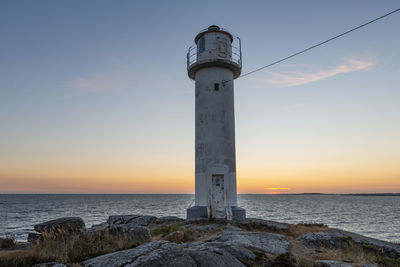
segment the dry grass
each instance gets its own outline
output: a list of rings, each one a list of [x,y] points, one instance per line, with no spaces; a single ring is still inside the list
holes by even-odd
[[[39,250],[32,248],[30,248],[30,249],[22,251],[10,251],[4,252],[0,254],[0,266],[5,267],[11,267],[20,266],[22,267],[27,266],[31,266],[38,263],[55,261],[57,259],[53,256],[45,255]]]
[[[303,234],[309,233],[312,232],[325,232],[329,230],[329,229],[326,225],[320,224],[299,224],[295,225],[288,225],[289,227],[289,229],[287,233],[286,234],[288,235],[296,238]]]
[[[400,259],[394,259],[383,256],[382,252],[372,246],[360,246],[347,239],[343,239],[342,244],[340,249],[312,248],[307,247],[299,240],[293,237],[289,237],[290,242],[293,244],[291,251],[295,256],[301,267],[312,267],[314,263],[320,260],[333,260],[346,262],[350,262],[354,266],[361,266],[367,263],[378,266],[393,267],[400,267]]]
[[[162,225],[164,226],[154,228],[149,232],[151,232],[152,240],[158,240],[163,238],[169,234],[178,231],[182,231],[183,233],[183,238],[182,242],[190,242],[196,240],[196,237],[194,232],[190,229],[185,229],[182,227],[178,225]]]
[[[54,239],[48,236],[44,236],[42,241],[25,250],[15,251],[3,251],[0,255],[0,266],[4,267],[27,266],[31,266],[38,263],[54,261],[67,264],[74,264],[96,256],[116,251],[133,247],[136,244],[126,241],[117,240],[107,233],[98,238],[92,240],[88,240],[79,235],[70,235],[66,237]]]

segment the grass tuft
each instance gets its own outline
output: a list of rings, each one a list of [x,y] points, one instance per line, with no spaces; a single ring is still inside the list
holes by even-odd
[[[306,223],[301,223],[303,224],[289,225],[289,228],[288,235],[296,238],[303,234],[309,233],[312,232],[323,232],[328,230],[329,229],[326,225],[322,224]]]
[[[155,237],[158,236],[164,237],[169,234],[173,232],[179,231],[182,230],[182,227],[177,225],[167,225],[157,228],[151,230],[151,236]]]

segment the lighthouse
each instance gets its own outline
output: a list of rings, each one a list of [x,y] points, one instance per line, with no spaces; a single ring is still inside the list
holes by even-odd
[[[189,78],[195,81],[195,205],[187,209],[187,219],[197,218],[224,219],[241,221],[245,219],[245,210],[237,206],[236,162],[235,147],[234,85],[234,80],[240,76],[242,64],[241,43],[239,38],[234,36],[226,30],[215,25],[198,32],[194,40],[195,44],[189,48],[187,55],[187,69]]]

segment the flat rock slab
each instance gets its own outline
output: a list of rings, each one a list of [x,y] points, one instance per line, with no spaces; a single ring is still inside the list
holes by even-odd
[[[197,266],[194,260],[179,246],[177,244],[162,240],[158,240],[132,249],[124,250],[99,256],[82,262],[81,265],[85,267],[98,267],[143,266]]]
[[[256,255],[250,250],[246,248],[239,245],[228,243],[230,242],[195,242],[187,244],[186,243],[186,247],[192,250],[202,250],[217,249],[224,250],[232,255],[232,256],[241,261],[252,260],[256,259]]]
[[[84,267],[101,267],[156,266],[211,266],[241,267],[245,265],[239,260],[255,259],[257,257],[250,250],[233,244],[214,242],[197,242],[193,245],[189,244],[179,245],[163,240],[157,240],[135,248],[116,252],[103,255],[87,260],[80,264]]]
[[[225,230],[218,235],[213,241],[222,242],[229,242],[227,243],[238,245],[246,248],[258,250],[273,254],[282,254],[287,252],[291,248],[291,243],[287,240],[285,236],[278,234],[269,233],[263,232],[251,232],[239,231]]]
[[[109,216],[109,218],[106,222],[110,225],[112,225],[129,224],[135,226],[147,226],[157,220],[157,217],[148,215],[112,215],[114,216]]]
[[[341,248],[342,242],[343,239],[347,236],[341,233],[329,232],[311,232],[302,235],[298,238],[300,239],[309,247],[318,248],[322,247],[334,249],[332,248]]]
[[[346,242],[350,241],[361,246],[366,250],[370,250],[373,252],[378,252],[388,257],[395,258],[400,258],[400,245],[364,236],[349,232],[337,229],[331,229],[326,232],[313,232],[304,234],[299,237],[307,246],[312,247],[341,248],[342,242]]]
[[[168,242],[160,245],[157,249],[143,255],[137,258],[131,263],[125,265],[125,267],[142,266],[161,266],[180,267],[184,267],[197,266],[197,265],[193,258],[179,246],[177,244]]]
[[[225,250],[217,248],[209,247],[205,247],[199,248],[188,250],[187,249],[187,253],[193,258],[196,263],[196,266],[207,266],[212,267],[216,266],[227,267],[241,267],[246,266],[238,260]]]
[[[169,242],[160,240],[158,241],[154,241],[138,247],[132,249],[124,250],[112,253],[105,254],[85,261],[81,263],[82,266],[87,267],[112,267],[123,266],[130,263],[134,262],[137,258],[161,247],[164,244]]]
[[[85,232],[86,230],[84,221],[81,218],[77,217],[64,217],[66,218],[61,218],[54,220],[53,220],[38,224],[34,226],[34,230],[38,232],[43,234],[44,233],[50,235],[56,236],[68,234],[73,234]]]

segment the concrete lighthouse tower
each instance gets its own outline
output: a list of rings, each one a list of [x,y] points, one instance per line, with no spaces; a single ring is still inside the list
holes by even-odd
[[[215,25],[213,25],[197,34],[194,40],[196,44],[190,47],[187,56],[187,66],[188,76],[195,81],[195,206],[187,208],[187,218],[221,218],[231,220],[245,220],[245,210],[237,206],[236,164],[235,147],[234,89],[233,80],[240,76],[242,63],[240,41],[227,31]],[[231,45],[237,42],[237,46]]]

